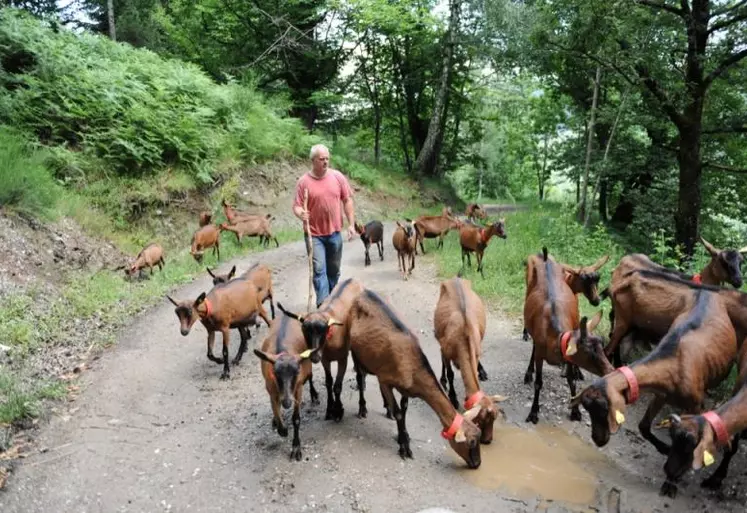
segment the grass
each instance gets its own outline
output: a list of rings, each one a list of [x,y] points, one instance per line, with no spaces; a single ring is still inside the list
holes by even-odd
[[[48,381],[31,383],[23,382],[10,372],[0,367],[0,424],[7,424],[30,420],[39,416],[41,412],[41,402],[46,399],[58,399],[64,397],[66,392],[64,383],[57,381]],[[4,444],[0,443],[0,451],[7,450]]]

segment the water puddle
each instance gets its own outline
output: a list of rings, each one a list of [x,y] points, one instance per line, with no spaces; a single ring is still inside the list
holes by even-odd
[[[492,444],[481,446],[482,463],[478,470],[465,470],[463,476],[473,485],[483,489],[503,489],[515,495],[533,499],[538,496],[547,501],[556,501],[583,506],[594,505],[597,501],[596,492],[599,481],[593,468],[603,461],[604,456],[578,438],[569,434],[563,429],[546,425],[539,425],[529,429],[505,425],[496,425]]]

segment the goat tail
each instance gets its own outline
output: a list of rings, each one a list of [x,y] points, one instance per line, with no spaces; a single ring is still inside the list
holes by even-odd
[[[547,262],[548,258],[548,250],[546,246],[543,246],[542,251],[543,257],[543,261]]]

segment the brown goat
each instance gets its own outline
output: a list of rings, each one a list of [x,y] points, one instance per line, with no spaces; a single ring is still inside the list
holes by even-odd
[[[607,445],[611,433],[615,433],[624,421],[625,406],[637,401],[641,391],[652,391],[654,396],[638,426],[642,436],[653,444],[660,453],[668,455],[670,447],[651,433],[651,426],[654,418],[665,404],[671,404],[690,413],[698,413],[702,408],[707,389],[716,385],[726,378],[737,355],[738,348],[736,335],[720,300],[707,291],[697,291],[695,303],[691,309],[677,316],[670,329],[655,350],[644,358],[596,380],[570,402],[576,407],[580,404],[589,412],[592,423],[592,438],[597,446]]]
[[[287,410],[293,405],[292,423],[294,432],[290,457],[300,462],[302,458],[301,444],[299,436],[300,420],[300,408],[302,401],[304,383],[309,380],[312,403],[318,404],[318,395],[313,386],[311,360],[319,349],[308,349],[299,323],[285,315],[281,315],[273,321],[269,333],[262,343],[261,349],[254,349],[254,353],[261,361],[260,365],[266,388],[271,401],[273,416],[272,424],[280,436],[287,437],[288,430],[283,421],[280,406]]]
[[[661,489],[661,494],[671,497],[676,496],[677,482],[690,468],[698,470],[715,462],[714,454],[721,448],[725,450],[724,458],[715,472],[701,483],[702,488],[719,489],[728,472],[728,468],[731,460],[738,450],[740,438],[747,438],[747,364],[742,346],[741,369],[734,396],[728,401],[716,409],[697,415],[682,415],[672,414],[657,427],[668,427],[672,441],[667,461],[664,467],[667,478]]]
[[[200,213],[199,218],[199,225],[200,227],[205,226],[211,223],[212,217],[212,213],[205,211],[204,211]]]
[[[451,361],[460,370],[465,389],[465,399],[464,408],[468,410],[479,405],[480,411],[474,423],[482,430],[481,443],[489,444],[493,437],[493,426],[499,411],[494,401],[505,400],[500,396],[488,396],[480,388],[478,376],[478,364],[481,353],[481,343],[485,333],[486,323],[485,309],[482,300],[472,289],[470,281],[458,277],[441,282],[439,296],[434,315],[434,333],[440,345],[442,362],[441,386],[446,390],[448,377],[449,398],[454,408],[459,408],[454,385],[454,373],[451,367]]]
[[[465,214],[468,220],[472,221],[477,218],[482,219],[486,219],[487,215],[483,208],[479,204],[471,203],[466,206]]]
[[[194,300],[176,301],[169,296],[165,296],[176,306],[175,312],[180,322],[180,331],[183,336],[187,336],[195,322],[199,319],[208,332],[207,347],[207,358],[215,363],[225,365],[220,379],[230,379],[229,359],[230,329],[235,328],[240,332],[241,344],[232,363],[237,366],[247,348],[247,342],[251,337],[248,327],[256,323],[257,314],[270,326],[270,320],[260,301],[257,289],[251,281],[235,280],[230,282],[216,286],[207,293],[203,292]],[[221,332],[223,345],[222,358],[216,358],[213,354],[215,332]]]
[[[371,265],[371,261],[369,253],[370,244],[376,244],[380,258],[383,262],[384,247],[383,238],[384,237],[383,224],[379,220],[374,220],[369,222],[364,226],[356,222],[354,226],[364,245],[365,251],[365,266]]]
[[[412,458],[409,435],[406,426],[406,414],[410,397],[423,399],[437,414],[443,427],[442,436],[448,440],[453,450],[473,469],[481,465],[480,446],[481,431],[472,421],[480,411],[479,405],[461,415],[453,406],[440,385],[416,336],[400,319],[389,304],[373,291],[366,289],[353,301],[346,322],[346,341],[351,350],[359,393],[359,419],[367,416],[365,396],[365,375],[370,374],[377,376],[382,393],[397,422],[399,453],[402,458]],[[398,406],[394,394],[395,388],[402,396]]]
[[[249,213],[237,210],[223,198],[221,204],[223,208],[224,214],[229,224],[234,224],[241,221],[246,220],[258,218],[265,217],[264,215],[260,214]]]
[[[270,226],[270,222],[271,214],[264,217],[258,217],[250,219],[242,219],[231,225],[222,222],[219,227],[221,232],[225,231],[229,231],[235,234],[238,244],[241,245],[241,239],[245,236],[250,237],[259,236],[259,244],[268,245],[270,240],[275,239],[276,247],[280,247],[277,238],[273,236]]]
[[[417,240],[424,255],[425,253],[423,242],[425,238],[438,238],[437,249],[443,247],[443,239],[451,229],[459,229],[461,222],[451,217],[451,208],[445,208],[440,216],[428,216],[424,215],[417,218],[414,223],[417,233]],[[417,256],[417,247],[414,252]]]
[[[529,255],[528,260],[526,281],[528,286],[524,304],[524,324],[533,342],[533,346],[529,364],[525,377],[525,384],[532,383],[532,366],[536,372],[534,401],[527,422],[538,423],[539,396],[543,383],[542,376],[543,362],[556,366],[565,364],[569,367],[566,371],[566,378],[572,397],[576,394],[575,381],[578,376],[577,367],[582,367],[597,375],[603,375],[614,370],[604,354],[602,338],[592,334],[601,319],[601,310],[590,322],[584,317],[579,322],[578,300],[565,281],[563,266],[548,257],[547,247],[543,247],[542,255]],[[581,421],[581,414],[577,405],[572,408],[570,418],[574,421]]]
[[[241,275],[237,279],[252,281],[257,288],[260,300],[263,304],[268,299],[270,300],[271,316],[273,320],[275,317],[275,312],[273,300],[272,271],[268,266],[260,263],[255,263]],[[215,274],[207,267],[208,274],[212,277],[214,286],[230,281],[235,276],[236,270],[235,264],[227,274]]]
[[[286,311],[278,302],[279,308],[287,315],[299,321],[302,325],[302,329],[307,345],[311,349],[321,349],[321,360],[325,373],[325,384],[327,391],[327,406],[325,420],[332,419],[339,422],[343,418],[344,410],[341,400],[342,385],[348,361],[349,348],[345,335],[345,322],[354,299],[365,289],[360,281],[353,278],[349,278],[337,284],[330,294],[322,303],[317,310],[302,316]],[[331,362],[337,362],[337,374],[333,384],[331,369]],[[311,361],[318,364],[319,358],[319,351]]]
[[[197,262],[201,262],[205,250],[211,247],[213,248],[213,255],[217,254],[217,259],[220,260],[220,251],[219,247],[220,243],[220,231],[215,225],[209,224],[199,228],[192,236],[190,253]]]
[[[477,256],[478,270],[484,279],[482,263],[484,251],[487,247],[489,241],[494,235],[504,239],[508,238],[505,232],[505,219],[500,220],[491,224],[486,228],[476,226],[468,223],[462,224],[459,230],[459,237],[462,250],[462,269],[464,269],[464,261],[466,257],[471,268],[471,252],[475,252]]]
[[[129,267],[123,266],[116,268],[116,270],[125,269],[125,276],[132,277],[137,273],[140,277],[144,268],[149,267],[151,277],[154,271],[153,268],[157,265],[160,272],[165,264],[164,251],[161,245],[157,243],[150,243],[143,248],[138,254],[133,262]]]
[[[393,233],[392,242],[398,256],[398,269],[402,274],[404,281],[408,278],[415,266],[415,256],[417,252],[416,248],[417,240],[417,229],[413,224],[411,220],[406,219],[406,224],[402,224],[396,220],[397,227]],[[407,256],[410,261],[410,268],[408,272],[405,260]]]

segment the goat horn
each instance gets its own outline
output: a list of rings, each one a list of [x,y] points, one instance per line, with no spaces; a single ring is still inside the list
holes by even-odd
[[[498,395],[495,395],[491,396],[491,399],[496,402],[502,402],[506,400],[507,400],[507,398],[506,396]]]
[[[482,407],[478,404],[463,414],[463,417],[471,421],[478,415]]]

